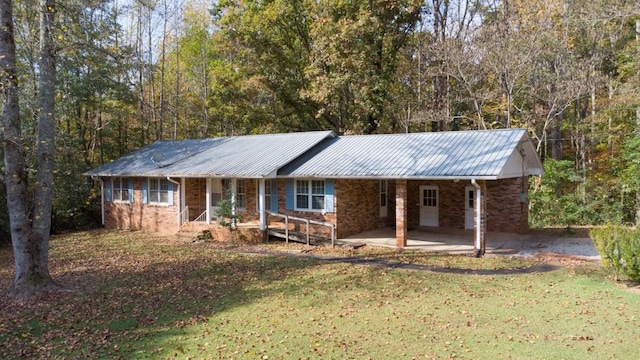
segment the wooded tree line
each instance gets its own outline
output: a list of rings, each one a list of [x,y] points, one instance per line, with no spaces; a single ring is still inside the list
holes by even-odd
[[[640,3],[636,0],[501,0],[218,0],[71,0],[58,5],[53,32],[57,55],[55,196],[53,206],[53,230],[60,231],[99,223],[99,193],[82,172],[157,140],[328,129],[344,134],[432,131],[528,127],[547,170],[545,178],[531,181],[531,207],[533,224],[635,223],[640,196],[638,174],[640,158]],[[40,43],[37,11],[29,0],[13,0],[22,128],[28,165],[33,167],[37,156],[37,100],[41,70],[38,63]],[[5,210],[0,211],[0,232],[7,238],[8,224]]]

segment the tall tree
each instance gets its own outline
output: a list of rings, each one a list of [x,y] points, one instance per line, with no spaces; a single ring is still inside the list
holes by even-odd
[[[247,50],[247,60],[257,68],[262,82],[270,89],[286,113],[281,117],[294,120],[289,128],[305,130],[324,128],[331,128],[340,133],[345,132],[368,133],[375,132],[391,117],[386,113],[394,82],[401,81],[396,77],[401,51],[406,44],[419,18],[422,1],[413,0],[376,1],[298,0],[291,1],[275,0],[271,1],[237,0],[239,1],[220,1],[214,12],[218,17],[218,23],[229,42],[237,42]]]
[[[24,297],[39,291],[51,289],[57,287],[49,272],[48,263],[53,187],[53,173],[55,141],[54,101],[55,97],[55,44],[52,33],[55,11],[55,0],[39,0],[40,28],[38,118],[37,151],[37,168],[34,185],[33,213],[30,213],[27,191],[29,181],[21,132],[18,98],[18,74],[16,68],[16,49],[12,8],[12,0],[2,0],[0,14],[0,64],[3,94],[3,106],[2,115],[4,135],[3,142],[5,162],[5,180],[15,266],[15,276],[11,291],[17,296]]]

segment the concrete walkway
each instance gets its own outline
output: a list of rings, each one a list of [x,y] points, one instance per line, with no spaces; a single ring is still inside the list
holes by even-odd
[[[578,257],[587,260],[598,261],[600,257],[590,238],[555,237],[524,234],[524,235],[508,233],[486,233],[486,254],[491,254],[530,257],[542,253],[552,253]],[[473,254],[473,230],[446,229],[440,228],[422,228],[415,230],[408,231],[407,249],[420,250],[439,253],[458,254]],[[365,232],[346,238],[338,239],[342,242],[350,244],[364,244],[372,246],[391,247],[396,248],[395,232],[393,228],[388,227]]]

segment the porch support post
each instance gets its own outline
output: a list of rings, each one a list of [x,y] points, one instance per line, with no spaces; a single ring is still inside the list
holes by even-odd
[[[471,183],[475,189],[476,197],[474,203],[475,216],[474,217],[474,253],[476,257],[482,257],[485,253],[486,246],[485,241],[485,233],[486,231],[484,217],[486,209],[486,205],[484,201],[485,197],[482,192],[485,187],[477,183],[475,179],[471,179]]]
[[[406,222],[407,214],[407,180],[396,180],[396,247],[406,247],[407,243],[407,220]]]
[[[259,212],[260,230],[263,231],[266,229],[266,219],[265,196],[265,179],[260,178],[262,179],[259,179]]]
[[[178,196],[178,201],[174,203],[177,204],[177,214],[176,218],[178,227],[176,231],[179,231],[182,224],[181,217],[181,213],[182,207],[181,209],[182,198],[181,193],[182,195],[182,188],[181,183],[172,179],[168,176],[165,178],[170,182],[178,186],[178,191],[174,191],[176,192]]]
[[[237,185],[237,179],[233,178],[235,179],[231,179],[230,183],[231,191],[231,212],[234,217],[236,214],[236,205]],[[232,227],[234,230],[237,226],[236,220],[234,219],[233,219],[232,223]]]
[[[180,198],[181,202],[180,203],[180,207],[181,211],[185,208],[186,204],[186,178],[182,177],[180,181]],[[187,220],[188,218],[188,213],[187,215]]]
[[[206,222],[207,224],[211,224],[211,178],[206,178]]]

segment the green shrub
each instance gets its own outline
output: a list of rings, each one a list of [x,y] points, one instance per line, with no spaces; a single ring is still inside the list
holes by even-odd
[[[232,194],[230,190],[228,190],[224,199],[217,203],[218,208],[217,212],[218,222],[219,225],[227,228],[232,236],[237,229],[237,224],[243,221],[243,216],[239,213],[235,212],[234,205],[231,199],[232,198]]]
[[[591,229],[590,234],[601,257],[604,265],[614,271],[616,279],[621,275],[625,275],[635,281],[640,281],[640,229],[633,229],[626,227],[615,225],[609,225],[601,228]]]

